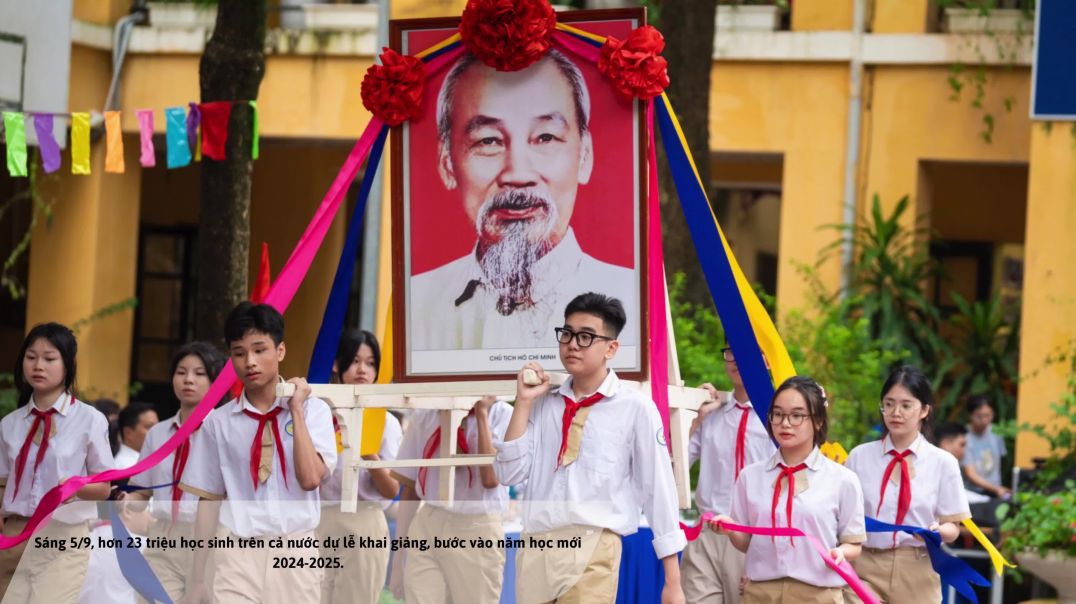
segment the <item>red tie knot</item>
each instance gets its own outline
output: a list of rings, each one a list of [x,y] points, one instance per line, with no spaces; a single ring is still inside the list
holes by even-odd
[[[907,459],[908,456],[912,454],[912,449],[907,449],[901,452],[892,449],[888,451],[888,454],[893,456],[898,459],[902,462]]]
[[[31,412],[35,417],[42,418],[58,413],[56,408],[51,408],[46,411],[41,411],[36,408],[32,408]]]

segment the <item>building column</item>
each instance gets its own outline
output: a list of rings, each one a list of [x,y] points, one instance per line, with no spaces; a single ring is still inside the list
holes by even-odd
[[[27,328],[41,322],[56,321],[77,329],[79,348],[76,387],[78,395],[85,399],[108,397],[127,404],[134,314],[130,308],[95,318],[94,314],[135,296],[139,227],[141,170],[138,160],[137,140],[125,139],[125,174],[104,173],[105,143],[103,137],[91,147],[91,175],[71,175],[67,153],[62,170],[54,175],[41,177],[39,194],[44,202],[51,203],[51,219],[40,218],[33,230],[30,249],[27,309]]]
[[[1070,361],[1045,363],[1046,359],[1067,351],[1071,353],[1076,345],[1076,258],[1076,240],[1071,236],[1076,230],[1076,146],[1069,123],[1033,123],[1031,136],[1025,257],[1022,305],[1020,353],[1020,375],[1027,376],[1019,385],[1017,413],[1017,421],[1050,426],[1055,419],[1049,405],[1059,400],[1066,390],[1071,366]],[[1034,435],[1023,433],[1017,438],[1015,462],[1021,467],[1030,466],[1032,458],[1048,453],[1047,443]]]

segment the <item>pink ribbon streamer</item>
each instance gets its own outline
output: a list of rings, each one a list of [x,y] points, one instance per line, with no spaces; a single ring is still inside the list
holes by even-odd
[[[305,277],[320,246],[351,185],[385,123],[372,117],[360,138],[351,151],[289,258],[272,286],[264,301],[282,312],[287,308]],[[161,462],[194,432],[213,408],[214,402],[223,398],[236,378],[233,366],[228,362],[190,417],[167,442],[140,462],[128,468],[110,470],[93,475],[72,477],[45,493],[22,533],[14,536],[0,535],[0,549],[7,549],[26,541],[41,524],[47,522],[58,507],[84,486],[91,483],[121,480],[140,473]],[[437,71],[457,58],[464,51],[461,46],[429,62],[428,72]]]
[[[155,155],[153,141],[154,125],[153,110],[138,110],[136,113],[140,128],[140,142],[141,146],[140,163],[143,167],[155,167]]]
[[[654,105],[651,99],[647,104],[648,157],[649,171],[648,231],[648,279],[650,350],[650,376],[653,399],[661,415],[666,442],[671,449],[671,440],[669,436],[669,401],[668,397],[669,371],[669,339],[667,319],[666,293],[660,209],[660,199],[654,130]]]
[[[753,527],[726,522],[722,522],[721,527],[727,530],[753,535],[771,537],[803,537],[807,539],[826,565],[839,575],[865,604],[879,604],[878,599],[862,582],[851,565],[847,560],[837,565],[830,555],[829,550],[815,537],[793,527]],[[689,541],[697,539],[704,526],[714,515],[707,511],[702,516],[697,524],[693,527],[680,523],[681,527]]]
[[[651,395],[662,419],[665,440],[671,451],[671,440],[669,436],[669,402],[668,398],[669,370],[669,337],[667,320],[666,288],[661,227],[660,207],[654,126],[654,108],[652,100],[647,102],[647,117],[649,184],[647,235],[648,261],[648,295],[649,311],[648,318],[650,349],[649,365],[650,369]],[[557,30],[554,34],[554,43],[577,56],[592,63],[598,63],[601,51],[592,45],[583,42],[571,35]]]

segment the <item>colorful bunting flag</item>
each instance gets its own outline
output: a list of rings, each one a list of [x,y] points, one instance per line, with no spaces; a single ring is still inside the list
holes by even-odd
[[[71,126],[72,130],[72,174],[87,175],[91,174],[90,159],[90,114],[86,112],[71,113],[72,122]]]
[[[10,175],[14,177],[27,177],[25,126],[23,114],[18,112],[3,112],[3,116],[7,153],[7,166]]]
[[[252,125],[253,134],[252,138],[251,158],[256,161],[259,157],[259,123],[257,103],[254,99],[248,102],[253,112]]]
[[[106,160],[105,171],[113,173],[124,173],[125,169],[123,144],[121,122],[121,112],[117,111],[108,111],[104,113],[106,133]]]
[[[222,162],[225,158],[225,149],[228,133],[228,127],[232,106],[232,102],[222,101],[205,103],[201,105],[202,125],[202,150],[207,157]]]
[[[154,121],[153,110],[144,109],[137,111],[137,117],[140,128],[140,139],[141,147],[140,164],[144,167],[153,167],[156,165],[155,160],[155,153],[153,141],[154,127]]]
[[[54,137],[54,116],[49,113],[34,113],[33,120],[44,171],[49,174],[56,172],[61,165],[60,149]]]
[[[198,103],[189,101],[188,106],[189,108],[186,121],[187,129],[188,145],[194,154],[194,161],[201,162],[201,147],[200,143],[202,114]]]
[[[185,110],[181,107],[165,108],[166,124],[167,158],[167,165],[169,169],[187,166],[192,160],[188,137]]]

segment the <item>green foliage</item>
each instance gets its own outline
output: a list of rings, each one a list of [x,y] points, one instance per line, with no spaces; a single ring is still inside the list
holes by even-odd
[[[847,450],[860,443],[879,438],[880,434],[876,427],[881,422],[878,410],[880,385],[891,367],[905,359],[908,353],[895,351],[892,347],[882,346],[872,337],[868,321],[863,318],[847,321],[838,307],[810,318],[797,310],[789,315],[784,331],[785,339],[800,374],[811,376],[825,387],[829,402],[829,440],[841,443]]]
[[[1040,491],[1022,492],[1016,496],[1017,511],[1008,517],[1009,507],[999,508],[998,514],[1007,516],[1000,527],[1004,535],[1003,548],[1008,555],[1017,556],[1026,550],[1033,550],[1043,557],[1050,551],[1058,551],[1069,557],[1076,557],[1076,482],[1069,480],[1064,483],[1064,490],[1052,493]]]
[[[9,373],[0,373],[0,417],[5,416],[17,407],[18,396],[18,392],[15,388],[13,374]]]
[[[725,335],[713,305],[692,303],[686,293],[686,279],[684,273],[675,273],[669,285],[669,294],[678,361],[683,383],[694,386],[709,381],[719,390],[726,391],[731,390],[732,384],[725,371],[720,351],[725,345]]]

